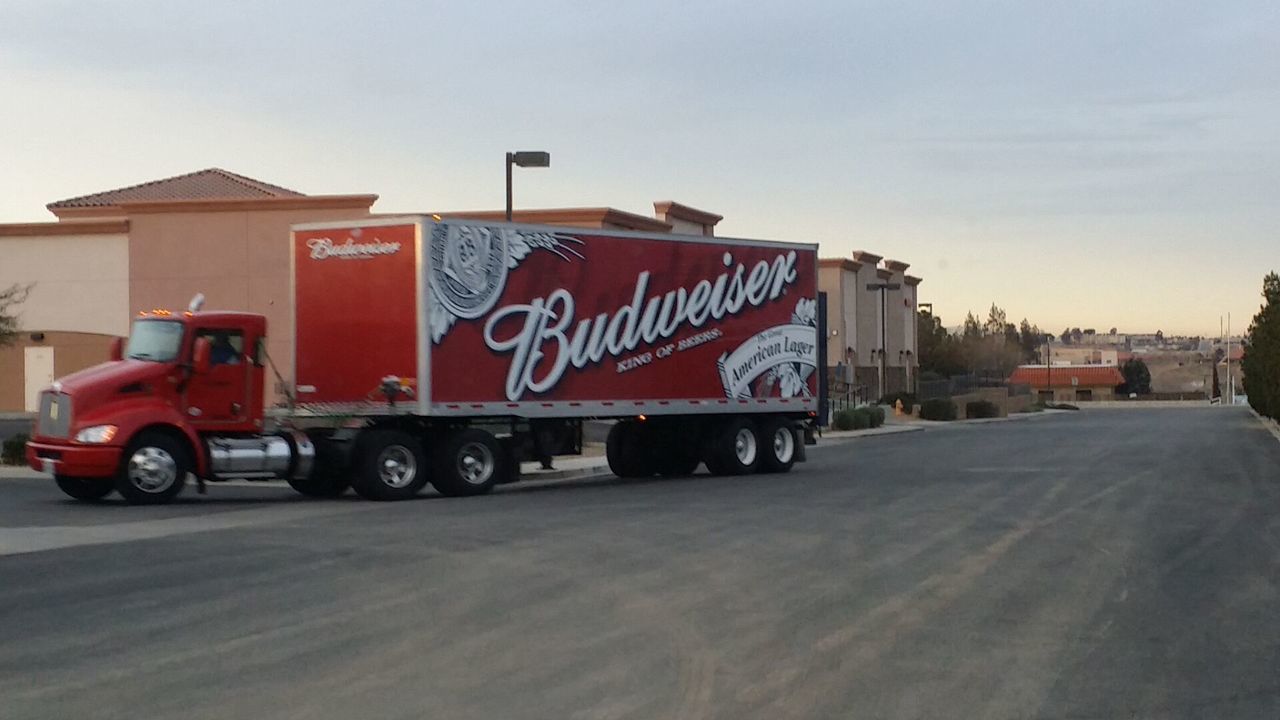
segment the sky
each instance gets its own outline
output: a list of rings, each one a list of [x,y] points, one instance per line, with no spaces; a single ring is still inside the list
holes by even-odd
[[[215,166],[312,194],[373,192],[380,212],[502,208],[505,151],[549,150],[552,168],[516,170],[516,207],[608,206],[652,216],[654,200],[673,200],[724,215],[716,234],[820,243],[824,258],[861,249],[910,263],[925,301],[951,326],[994,303],[1055,333],[1069,327],[1214,336],[1227,312],[1239,331],[1258,308],[1263,274],[1280,266],[1280,5],[1270,1],[784,2],[484,2],[276,0],[272,2],[3,0],[0,4],[0,222],[48,221],[47,202]]]

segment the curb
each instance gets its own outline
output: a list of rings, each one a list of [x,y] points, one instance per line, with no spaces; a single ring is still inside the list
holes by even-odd
[[[13,480],[17,479],[26,480],[53,478],[44,473],[33,470],[24,465],[0,465],[0,480]]]
[[[548,470],[521,471],[518,484],[541,481],[548,481],[583,478],[597,476],[603,473],[610,473],[607,462],[578,468],[572,468]]]
[[[823,433],[819,439],[818,447],[825,441],[835,441],[854,440],[862,438],[923,431],[925,426],[911,425],[896,425],[864,430],[846,431],[831,431]]]
[[[1262,426],[1266,430],[1278,441],[1280,441],[1280,425],[1276,421],[1265,418],[1258,413],[1254,408],[1249,407],[1249,410]]]

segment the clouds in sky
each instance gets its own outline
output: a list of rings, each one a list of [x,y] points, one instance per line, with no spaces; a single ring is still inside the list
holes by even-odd
[[[921,291],[951,323],[994,302],[1057,331],[1062,324],[1208,333],[1226,310],[1242,318],[1254,310],[1262,271],[1280,265],[1275,194],[1280,182],[1280,93],[1273,78],[1280,58],[1280,6],[1273,2],[835,2],[827,3],[373,2],[73,2],[10,0],[0,7],[0,150],[0,221],[44,219],[47,201],[215,165],[309,192],[378,192],[382,211],[499,207],[502,200],[502,152],[511,149],[549,149],[554,167],[520,174],[516,202],[528,206],[608,205],[645,213],[654,199],[674,199],[723,214],[722,234],[820,241],[827,256],[862,248],[908,261],[926,279]]]

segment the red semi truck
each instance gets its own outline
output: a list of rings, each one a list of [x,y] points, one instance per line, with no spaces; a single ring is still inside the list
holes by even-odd
[[[410,217],[296,226],[292,233],[293,369],[288,383],[276,372],[283,401],[266,409],[267,319],[250,313],[158,310],[139,314],[126,341],[115,342],[111,361],[63,378],[42,393],[34,435],[25,450],[29,466],[52,474],[65,494],[90,501],[116,491],[133,504],[172,500],[192,474],[199,483],[237,478],[284,479],[306,496],[336,496],[351,487],[363,497],[380,500],[409,499],[430,483],[445,496],[476,495],[518,478],[521,458],[580,452],[585,420],[615,420],[605,445],[611,471],[625,477],[691,474],[703,462],[714,475],[788,471],[804,454],[818,406],[817,250],[816,245]]]

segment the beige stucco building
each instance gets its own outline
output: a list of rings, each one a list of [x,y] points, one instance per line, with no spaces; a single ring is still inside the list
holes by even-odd
[[[850,258],[823,258],[819,264],[819,290],[827,295],[827,361],[833,385],[847,384],[858,389],[864,399],[877,399],[886,393],[914,390],[918,375],[918,342],[916,321],[920,278],[907,275],[908,264],[863,251],[855,251]],[[869,289],[868,285],[885,285],[885,290]]]
[[[158,308],[182,309],[198,291],[206,296],[207,307],[261,313],[268,319],[270,357],[287,378],[293,363],[289,231],[292,224],[370,217],[376,194],[309,195],[215,168],[51,203],[47,207],[58,220],[45,223],[0,224],[0,289],[15,284],[32,285],[29,297],[18,309],[23,330],[16,344],[0,349],[0,413],[34,411],[37,393],[53,379],[106,360],[112,338],[127,335],[131,318],[140,311]],[[607,208],[517,210],[513,219],[520,222],[712,235],[720,216],[666,200],[654,204],[654,217]],[[440,213],[456,217],[503,219],[502,211]]]

